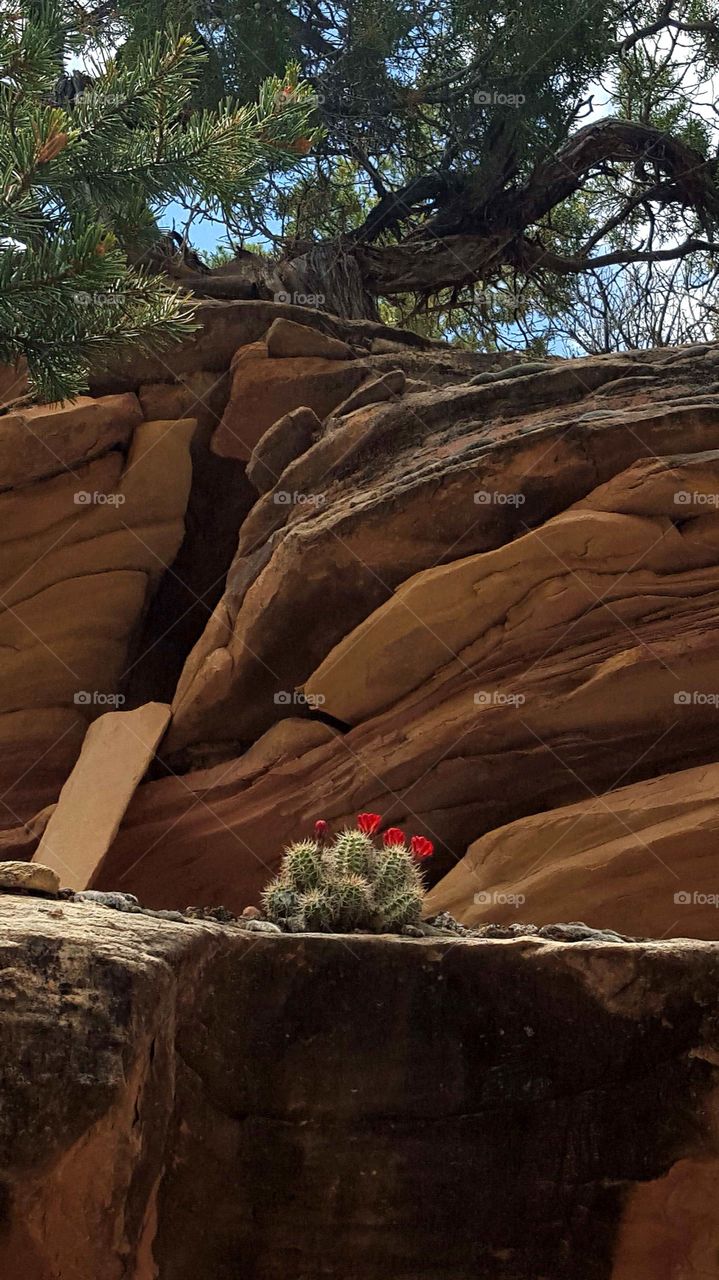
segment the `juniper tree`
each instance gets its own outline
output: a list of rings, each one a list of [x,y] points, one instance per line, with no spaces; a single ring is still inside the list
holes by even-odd
[[[115,0],[113,31],[122,40],[173,19],[201,36],[211,54],[213,73],[206,92],[248,92],[260,75],[294,57],[317,93],[317,115],[326,131],[309,167],[290,184],[268,178],[248,201],[238,203],[227,225],[233,242],[262,237],[299,288],[325,294],[328,308],[353,315],[381,314],[396,322],[420,307],[435,312],[437,328],[466,337],[463,320],[473,325],[485,346],[501,331],[516,346],[517,326],[527,316],[551,317],[586,308],[573,281],[643,263],[646,293],[666,295],[671,285],[649,271],[655,265],[666,271],[683,258],[698,261],[707,280],[719,262],[719,114],[714,103],[719,62],[719,16],[716,0],[373,0]],[[98,33],[106,20],[103,0],[87,0]]]
[[[155,349],[186,335],[193,327],[191,303],[167,280],[150,269],[161,235],[157,218],[176,197],[191,202],[207,216],[220,215],[240,200],[268,170],[295,166],[317,136],[308,122],[313,104],[293,69],[263,81],[255,102],[238,105],[228,98],[211,109],[197,110],[191,106],[207,60],[206,51],[187,34],[162,32],[134,45],[131,57],[106,56],[77,82],[81,90],[58,101],[56,87],[64,53],[82,53],[86,40],[60,3],[20,3],[0,14],[0,364],[26,359],[33,391],[50,401],[76,394],[86,386],[89,369],[124,348]]]

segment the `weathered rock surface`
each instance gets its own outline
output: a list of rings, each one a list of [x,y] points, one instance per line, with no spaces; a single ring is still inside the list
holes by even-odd
[[[211,453],[209,443],[225,412],[230,388],[229,364],[241,346],[262,339],[277,318],[298,319],[304,345],[329,342],[332,354],[367,350],[381,326],[359,322],[348,325],[317,313],[266,303],[205,303],[199,308],[204,327],[187,347],[153,358],[137,357],[94,379],[93,394],[60,406],[21,408],[3,416],[0,437],[0,645],[5,656],[0,681],[0,829],[15,832],[10,847],[34,845],[23,824],[55,800],[76,759],[89,720],[112,706],[172,699],[186,655],[201,635],[221,595],[241,525],[258,494],[245,475],[244,461]],[[400,352],[431,351],[431,344],[395,330]],[[24,371],[5,370],[3,396],[24,389]],[[484,357],[464,358],[481,367]],[[121,695],[126,704],[107,701]]]
[[[467,1280],[468,1275],[510,1280],[703,1280],[713,1272],[719,1232],[716,1192],[719,1152],[713,1117],[717,1103],[719,947],[695,942],[640,944],[406,940],[362,937],[270,936],[206,922],[174,923],[82,903],[56,903],[2,896],[0,900],[0,960],[4,975],[0,1023],[2,1218],[0,1270],[35,1280],[237,1280],[300,1280]]]
[[[324,418],[356,388],[367,374],[369,368],[360,361],[308,356],[302,357],[271,358],[266,344],[257,344],[257,350],[250,348],[241,349],[241,358],[234,364],[230,397],[222,422],[213,435],[212,448],[220,456],[249,460],[260,438],[281,417],[302,406],[310,407],[319,417]]]
[[[410,331],[390,328],[376,322],[361,320],[346,320],[306,306],[267,301],[206,301],[199,303],[195,317],[201,328],[187,343],[156,355],[124,357],[115,365],[101,371],[91,381],[92,395],[136,389],[142,384],[156,382],[172,383],[198,371],[225,371],[239,348],[263,340],[272,324],[280,317],[345,342],[354,348],[361,347],[369,351],[373,340],[391,341],[392,354],[377,355],[396,364],[398,350],[433,374],[431,382],[446,376],[451,380],[460,381],[459,367],[468,378],[485,369],[494,369],[517,362],[514,354],[455,353]]]
[[[158,908],[225,903],[237,912],[255,900],[286,842],[324,816],[335,830],[365,808],[436,842],[435,879],[463,861],[469,847],[508,825],[719,761],[719,632],[719,347],[708,346],[562,361],[497,360],[439,348],[413,336],[269,302],[205,303],[200,308],[204,329],[187,349],[120,368],[94,387],[177,431],[190,431],[194,475],[185,538],[176,556],[178,524],[155,542],[141,526],[169,472],[157,439],[143,451],[143,512],[83,512],[83,521],[120,517],[121,527],[82,525],[85,560],[77,582],[61,556],[77,555],[62,505],[71,476],[63,468],[2,496],[18,530],[0,587],[16,614],[0,624],[10,674],[0,696],[0,741],[17,744],[2,821],[29,848],[23,823],[54,799],[74,760],[89,716],[69,702],[68,667],[91,654],[81,688],[122,687],[134,703],[174,698],[172,722],[150,781],[141,784],[94,882],[102,889],[123,887]],[[82,462],[72,438],[65,451],[103,493],[117,492],[147,420]],[[672,932],[658,879],[642,900],[629,894],[613,920],[609,893],[600,923],[632,934]],[[349,370],[362,398],[392,384],[390,403],[305,407],[314,376],[341,380]],[[220,457],[223,431],[234,414],[251,418],[250,484],[243,457]],[[568,892],[564,916],[596,919],[563,878],[572,856],[547,879],[544,920],[554,893]],[[711,937],[713,909],[683,926]],[[102,580],[106,611],[100,619],[88,578]],[[142,543],[128,568],[124,548],[137,534]],[[693,891],[706,891],[699,851]]]
[[[145,608],[182,541],[191,474],[189,447],[195,421],[142,421],[138,398],[128,394],[60,406],[55,412],[42,406],[2,420],[0,451],[6,459],[5,480],[17,485],[0,494],[0,648],[4,656],[0,673],[0,741],[17,746],[2,753],[0,773],[4,826],[17,826],[55,798],[74,761],[87,723],[114,704],[132,661],[131,653]]]
[[[331,337],[314,328],[279,317],[271,324],[266,337],[267,353],[270,358],[313,357],[344,360],[352,359],[354,354],[352,348],[346,343]]]
[[[277,486],[294,500],[280,505],[267,493],[245,523],[224,598],[188,662],[176,698],[171,748],[224,736],[229,714],[240,740],[251,741],[277,717],[274,695],[304,682],[334,646],[416,572],[504,546],[529,529],[540,531],[546,521],[645,459],[660,458],[660,467],[671,468],[679,440],[686,455],[719,447],[715,396],[708,391],[719,367],[719,353],[712,350],[695,356],[689,349],[680,360],[675,352],[594,358],[479,387],[446,388],[356,412],[289,466]],[[706,504],[683,512],[665,492],[659,518],[691,516],[712,526],[716,509]],[[649,371],[639,390],[621,391],[621,378],[639,367]],[[292,626],[293,645],[284,639]]]
[[[427,913],[448,911],[465,925],[529,919],[543,925],[557,918],[580,919],[599,929],[608,926],[645,935],[719,939],[719,865],[716,857],[719,828],[719,764],[712,764],[655,778],[574,804],[532,815],[492,831],[471,844],[465,856],[428,896]]]
[[[48,894],[56,894],[60,888],[60,881],[58,876],[50,867],[37,863],[33,864],[21,861],[13,861],[1,860],[0,865],[0,891],[18,891]]]
[[[133,710],[105,713],[90,725],[78,761],[60,793],[59,799],[42,836],[35,858],[36,863],[45,863],[61,876],[66,887],[78,890],[85,889],[113,841],[134,791],[154,758],[155,751],[169,720],[170,710],[168,704],[148,703]]]
[[[245,523],[225,596],[191,658],[180,685],[169,747],[233,756],[282,714],[296,686],[303,684],[311,703],[350,731],[233,789],[234,767],[222,783],[189,775],[149,784],[138,793],[104,871],[159,906],[183,867],[198,901],[226,900],[236,909],[254,901],[283,844],[323,815],[336,827],[368,807],[438,843],[435,875],[449,870],[480,836],[521,817],[715,759],[719,752],[716,714],[719,433],[713,392],[718,353],[712,349],[580,362],[474,388],[445,390],[354,415],[287,468],[281,486],[311,492],[324,472],[324,505],[286,508],[265,495]],[[634,933],[662,933],[671,926],[662,912],[606,913],[600,923]],[[644,369],[641,386],[597,397],[632,366]],[[473,396],[482,396],[494,417],[472,426]],[[517,396],[523,405],[553,394],[560,406],[527,412]],[[710,937],[715,914],[708,910],[699,929]],[[592,915],[567,904],[569,918]]]
[[[389,329],[268,302],[202,304],[200,335],[184,349],[118,366],[74,405],[6,415],[0,445],[5,491],[0,493],[0,855],[18,860],[0,899],[0,1274],[40,1280],[421,1280],[702,1280],[719,1274],[717,1107],[719,947],[706,942],[639,943],[620,935],[717,937],[716,835],[719,825],[719,346],[644,352],[570,362],[470,356]],[[428,909],[483,926],[487,937],[379,938],[281,935],[253,909],[286,844],[324,817],[334,832],[367,809],[437,844]],[[31,881],[56,836],[73,884],[93,884],[72,903]],[[170,734],[158,745],[168,710],[145,705],[92,726],[77,772],[54,810],[87,728],[120,690],[132,706],[175,698]],[[106,723],[142,729],[129,744],[105,741]]]
[[[321,434],[321,422],[312,408],[300,407],[285,415],[266,431],[254,448],[247,469],[247,476],[261,494],[273,489],[287,466],[311,447],[313,440]]]
[[[377,403],[388,401],[393,401],[400,396],[406,385],[406,377],[402,369],[396,369],[383,374],[379,377],[370,379],[349,395],[347,399],[337,406],[334,413],[338,417],[343,417],[361,408]]]
[[[38,846],[43,833],[55,806],[51,804],[21,825],[0,830],[0,860],[16,860],[27,861],[31,860]]]
[[[45,477],[69,471],[105,454],[113,447],[126,446],[142,417],[140,405],[133,394],[97,398],[81,397],[58,406],[32,406],[3,416],[0,437],[0,490],[26,485]]]

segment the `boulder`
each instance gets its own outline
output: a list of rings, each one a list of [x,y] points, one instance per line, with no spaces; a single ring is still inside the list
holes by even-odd
[[[354,358],[354,352],[347,344],[307,325],[299,324],[284,318],[274,320],[265,338],[269,358],[316,357],[326,359],[348,360]]]
[[[321,423],[315,412],[307,407],[300,407],[285,415],[266,431],[253,450],[247,469],[248,478],[261,494],[273,489],[287,466],[308,450],[321,431]]]
[[[359,361],[317,357],[291,357],[271,360],[261,351],[246,354],[234,364],[230,398],[221,423],[213,434],[212,449],[221,456],[249,460],[255,447],[266,431],[280,418],[298,407],[310,407],[320,419],[325,417],[358,386],[367,373],[367,366]]]
[[[340,418],[369,405],[397,399],[402,393],[406,383],[406,376],[402,369],[397,369],[365,382],[359,389],[351,394],[335,411],[335,416]]]
[[[53,869],[45,865],[20,861],[7,861],[0,861],[0,891],[15,893],[39,893],[55,896],[60,888],[60,879]]]
[[[129,393],[96,398],[83,396],[56,406],[35,405],[8,413],[2,419],[2,431],[0,435],[0,491],[33,483],[42,478],[69,472],[114,448],[127,446],[134,430],[142,418],[141,407],[135,395]]]
[[[169,921],[85,901],[56,903],[1,894],[0,959],[5,981],[0,1024],[2,1219],[0,1265],[3,1275],[86,1280],[160,1276],[167,1280],[284,1280],[290,1275],[342,1280],[398,1280],[402,1277],[582,1280],[705,1280],[719,1241],[717,1107],[719,952],[712,944],[461,940],[279,935],[249,930],[256,922]]]

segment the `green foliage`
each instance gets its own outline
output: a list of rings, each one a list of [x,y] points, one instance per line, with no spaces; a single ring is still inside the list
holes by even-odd
[[[569,341],[577,310],[587,331],[613,329],[613,308],[601,324],[594,310],[596,297],[606,312],[602,276],[595,280],[591,300],[568,277],[592,272],[594,260],[621,253],[622,266],[686,241],[717,242],[716,218],[675,186],[651,151],[593,160],[573,192],[523,224],[520,193],[584,124],[613,116],[663,131],[696,150],[719,186],[719,122],[713,106],[719,62],[719,25],[715,0],[609,0],[588,7],[575,0],[440,0],[425,6],[410,0],[315,0],[309,5],[287,0],[116,0],[112,5],[78,6],[68,0],[64,7],[82,26],[66,39],[117,52],[118,66],[136,66],[149,42],[181,32],[204,57],[202,75],[191,84],[184,112],[221,109],[226,98],[252,108],[267,74],[282,78],[286,64],[312,88],[297,95],[307,119],[295,141],[299,158],[315,142],[307,162],[289,171],[283,152],[269,148],[248,182],[219,192],[211,213],[233,244],[260,243],[276,257],[301,257],[318,244],[355,252],[367,276],[366,245],[390,258],[397,244],[424,258],[452,236],[454,262],[467,261],[467,242],[517,232],[503,252],[485,258],[459,282],[451,272],[403,293],[369,281],[367,306],[378,304],[383,319],[484,351],[522,347],[539,355]],[[189,222],[200,217],[204,202],[190,186],[171,197],[187,209]],[[717,255],[712,247],[707,262],[706,314],[713,319]],[[657,291],[649,262],[643,286],[661,310],[670,285]],[[35,54],[50,67],[57,61],[57,40]],[[129,222],[139,226],[140,199]]]
[[[155,219],[169,201],[179,201],[195,211],[218,216],[242,199],[270,169],[293,168],[318,135],[308,123],[314,105],[308,89],[298,83],[297,70],[263,81],[256,102],[238,106],[226,99],[213,110],[193,110],[193,98],[208,58],[205,49],[187,34],[160,32],[133,47],[132,56],[107,57],[93,72],[92,83],[64,108],[52,104],[64,50],[83,46],[60,3],[22,3],[0,22],[0,363],[26,358],[35,392],[46,399],[64,398],[85,389],[89,369],[125,348],[157,349],[192,331],[191,305],[148,268],[162,238]]]
[[[425,888],[422,872],[405,844],[378,847],[370,837],[357,830],[347,829],[326,845],[317,840],[307,840],[289,845],[285,852],[280,873],[265,889],[262,896],[263,907],[270,920],[293,931],[346,932],[356,929],[375,932],[390,932],[418,922],[421,916]]]

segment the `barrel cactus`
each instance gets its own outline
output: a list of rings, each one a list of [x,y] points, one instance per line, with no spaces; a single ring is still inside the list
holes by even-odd
[[[354,930],[389,932],[417,923],[421,916],[425,887],[421,863],[434,852],[431,842],[422,836],[414,836],[409,842],[400,828],[389,828],[379,840],[380,814],[363,813],[359,815],[356,828],[344,830],[330,840],[325,820],[317,820],[314,838],[292,843],[285,851],[279,875],[263,890],[262,901],[265,913],[271,921],[290,931],[347,932]]]

